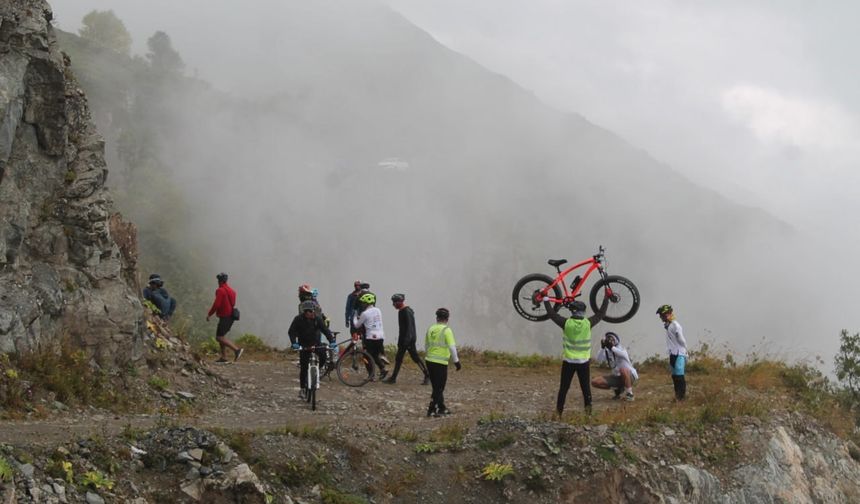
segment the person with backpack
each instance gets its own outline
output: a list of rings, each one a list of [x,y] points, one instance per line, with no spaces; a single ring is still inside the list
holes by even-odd
[[[228,283],[228,275],[223,272],[217,275],[218,287],[215,293],[215,298],[206,318],[207,323],[213,314],[217,316],[219,320],[216,331],[216,339],[220,348],[220,358],[215,362],[223,364],[230,362],[227,358],[225,349],[230,348],[234,353],[233,362],[236,362],[242,355],[245,349],[239,347],[229,340],[226,336],[232,327],[234,321],[238,319],[235,307],[237,294]]]
[[[685,401],[686,393],[685,367],[687,358],[687,345],[681,325],[676,319],[672,306],[668,304],[664,304],[657,309],[656,313],[660,318],[663,323],[666,334],[667,351],[669,355],[669,365],[676,401]]]
[[[164,282],[160,275],[154,273],[149,276],[148,286],[143,289],[143,298],[153,304],[158,310],[158,316],[164,320],[170,320],[176,308],[177,304],[176,299],[170,296],[164,287]]]
[[[457,372],[461,370],[462,366],[458,356],[453,332],[448,325],[450,311],[446,308],[439,308],[436,312],[436,323],[429,327],[425,336],[425,345],[426,365],[432,388],[431,399],[427,412],[427,417],[447,416],[451,414],[444,401],[444,391],[447,383],[448,367],[449,361],[453,361]]]
[[[611,366],[611,374],[598,377],[592,380],[591,384],[595,387],[601,389],[613,389],[615,393],[613,399],[622,399],[622,389],[624,393],[623,400],[628,401],[634,401],[633,386],[638,379],[638,373],[633,365],[626,349],[621,345],[620,338],[615,332],[608,331],[601,341],[601,349],[598,353],[598,362],[605,362]]]
[[[601,320],[608,306],[608,297],[605,297],[600,311],[589,318],[585,318],[586,304],[577,300],[564,305],[571,311],[571,316],[566,318],[558,314],[549,302],[545,302],[545,307],[552,321],[562,329],[563,357],[559,389],[557,397],[556,411],[559,418],[562,416],[568,392],[574,375],[577,375],[584,402],[585,411],[590,414],[592,407],[592,397],[590,385],[590,370],[592,327]]]
[[[429,384],[429,377],[426,366],[418,354],[416,346],[416,327],[413,309],[405,304],[405,294],[393,294],[391,298],[393,305],[398,311],[399,332],[394,370],[389,378],[383,382],[389,384],[395,384],[405,355],[408,352],[412,360],[416,363],[423,374],[423,385]]]
[[[350,328],[351,332],[354,332],[354,328],[352,325],[353,317],[355,316],[357,307],[357,300],[362,289],[361,286],[362,282],[357,279],[354,283],[354,290],[347,296],[345,310],[345,327]]]

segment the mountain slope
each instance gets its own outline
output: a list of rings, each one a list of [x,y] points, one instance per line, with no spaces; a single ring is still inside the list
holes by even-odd
[[[647,318],[654,307],[667,301],[676,304],[694,337],[709,333],[747,347],[752,335],[812,331],[818,321],[784,316],[781,306],[798,293],[792,278],[784,278],[791,254],[756,262],[761,251],[794,250],[793,230],[759,210],[742,207],[692,183],[621,139],[578,116],[556,112],[510,81],[445,48],[391,10],[371,3],[285,2],[269,13],[278,30],[265,23],[255,26],[266,43],[264,52],[238,22],[218,40],[208,39],[212,54],[223,55],[222,47],[247,55],[248,79],[264,83],[270,94],[235,96],[181,85],[159,96],[159,157],[170,169],[167,178],[189,207],[189,221],[215,270],[226,269],[235,277],[246,317],[241,327],[281,343],[292,310],[295,285],[308,281],[321,288],[324,305],[339,325],[341,300],[354,278],[369,280],[382,299],[404,290],[419,313],[419,325],[427,324],[436,305],[451,305],[466,343],[515,348],[557,349],[550,327],[518,320],[510,306],[510,289],[517,278],[533,271],[550,272],[544,261],[549,257],[586,258],[602,243],[608,247],[611,273],[626,275],[638,284],[643,296],[643,315],[619,328],[645,351],[658,350],[660,326]],[[405,172],[385,170],[378,162],[393,157],[409,163]],[[766,303],[732,301],[764,296]],[[385,316],[390,328],[396,323],[391,310]],[[732,306],[733,318],[725,317],[726,306]]]

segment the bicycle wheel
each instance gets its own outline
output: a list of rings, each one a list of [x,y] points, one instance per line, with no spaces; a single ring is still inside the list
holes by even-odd
[[[353,349],[344,354],[339,360],[337,364],[337,375],[341,382],[348,386],[357,387],[362,386],[370,381],[375,372],[375,365],[370,355],[366,352],[362,350]]]
[[[550,315],[545,308],[544,303],[536,301],[536,295],[553,282],[553,278],[543,274],[530,274],[520,279],[516,284],[513,290],[512,297],[513,304],[517,313],[527,320],[534,321],[543,321],[549,319]],[[558,298],[562,298],[562,292],[558,285],[555,285],[550,292],[553,297]],[[554,311],[557,312],[561,306],[561,302],[557,302],[552,305]]]
[[[604,300],[607,286],[612,292],[606,312],[602,320],[611,323],[619,323],[624,322],[632,318],[638,310],[640,305],[640,295],[636,286],[629,280],[620,276],[611,275],[596,282],[591,291],[589,299],[592,310],[598,312]]]
[[[318,368],[314,368],[310,374],[310,378],[308,392],[308,401],[311,405],[311,409],[314,410],[316,409],[316,394],[319,383]]]

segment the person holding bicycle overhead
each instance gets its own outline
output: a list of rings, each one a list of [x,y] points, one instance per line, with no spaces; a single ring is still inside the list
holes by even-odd
[[[563,331],[563,361],[561,371],[560,385],[557,397],[556,411],[559,419],[563,413],[567,394],[575,373],[577,375],[583,396],[585,411],[590,414],[592,406],[592,398],[590,384],[591,330],[602,318],[606,311],[609,298],[605,297],[599,312],[589,318],[585,318],[586,304],[577,300],[564,304],[571,312],[571,318],[566,318],[556,313],[551,304],[547,301],[545,306],[550,317]]]
[[[291,348],[298,351],[303,348],[317,346],[320,342],[320,333],[325,335],[331,347],[336,347],[335,339],[322,318],[316,314],[316,305],[310,300],[306,300],[300,306],[302,313],[295,316],[288,330],[288,334],[291,342]],[[299,398],[304,398],[304,392],[307,387],[307,375],[310,356],[307,351],[300,351],[300,370],[299,374],[300,388]],[[319,357],[321,367],[325,365],[326,351],[318,348],[317,353]]]
[[[666,332],[667,350],[669,354],[669,363],[676,401],[684,401],[686,393],[685,368],[687,357],[687,346],[681,325],[677,320],[671,305],[665,304],[657,309],[656,313],[660,318],[664,325]]]
[[[386,360],[384,357],[384,334],[381,310],[375,306],[376,301],[376,297],[373,293],[367,292],[359,297],[358,302],[365,307],[353,320],[353,325],[356,331],[364,329],[363,340],[364,348],[372,357],[379,371],[379,378],[384,379],[388,373],[385,367]]]
[[[384,383],[391,384],[395,383],[405,355],[408,352],[411,358],[418,366],[424,376],[423,385],[429,384],[429,377],[426,366],[418,354],[416,346],[416,327],[413,309],[405,304],[405,294],[396,293],[391,298],[394,307],[398,310],[398,318],[399,328],[398,345],[394,369],[391,375]]]

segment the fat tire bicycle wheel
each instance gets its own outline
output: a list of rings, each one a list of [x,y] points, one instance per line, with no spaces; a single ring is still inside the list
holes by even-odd
[[[337,367],[337,375],[341,382],[348,386],[355,387],[363,386],[371,380],[375,372],[375,365],[371,356],[363,350],[354,349],[347,352],[338,360]]]
[[[610,287],[613,293],[602,321],[610,323],[620,323],[631,319],[639,309],[641,298],[638,290],[634,283],[625,277],[610,275],[598,281],[592,288],[589,298],[591,309],[597,314],[604,300],[606,285]]]
[[[546,320],[550,318],[549,312],[545,309],[544,302],[536,302],[535,296],[539,291],[552,283],[555,280],[548,275],[536,273],[527,275],[522,278],[515,284],[512,295],[513,306],[519,315],[528,320],[537,322]],[[562,292],[558,285],[554,285],[552,289],[553,298],[562,298]],[[552,308],[556,313],[560,308],[562,303],[558,302],[552,304]]]

